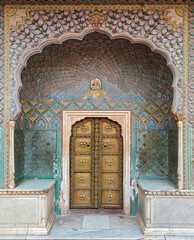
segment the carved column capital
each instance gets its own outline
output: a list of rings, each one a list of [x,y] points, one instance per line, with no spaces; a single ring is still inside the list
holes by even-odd
[[[176,121],[176,122],[181,121],[183,121],[183,113],[181,112],[176,112],[178,111],[175,112],[172,106],[171,109],[171,113]]]

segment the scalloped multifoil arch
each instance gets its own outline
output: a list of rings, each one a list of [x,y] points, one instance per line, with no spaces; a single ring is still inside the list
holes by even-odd
[[[177,84],[179,79],[179,73],[176,67],[173,63],[170,55],[169,52],[156,46],[151,40],[143,38],[135,38],[131,36],[128,32],[117,33],[113,33],[108,29],[103,27],[97,28],[91,27],[93,28],[86,28],[80,33],[65,33],[61,36],[57,38],[47,38],[42,40],[42,41],[37,47],[30,50],[27,50],[22,54],[20,62],[15,70],[15,74],[16,86],[13,100],[15,100],[16,109],[15,113],[11,112],[11,118],[13,119],[17,119],[22,110],[21,107],[20,96],[20,92],[22,85],[21,77],[21,73],[23,69],[27,64],[28,59],[33,55],[38,54],[36,53],[41,53],[44,48],[49,45],[54,44],[60,44],[65,41],[68,40],[73,39],[82,41],[84,37],[88,34],[95,32],[100,32],[98,33],[106,34],[111,39],[124,39],[129,40],[132,44],[134,43],[138,43],[147,45],[151,50],[153,52],[159,53],[160,54],[165,58],[167,62],[167,66],[171,69],[173,76],[173,83],[171,87],[173,88],[173,99],[172,108],[175,113],[177,111],[178,103],[178,88]]]

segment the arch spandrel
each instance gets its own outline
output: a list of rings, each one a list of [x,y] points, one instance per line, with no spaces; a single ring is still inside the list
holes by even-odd
[[[122,6],[120,6],[118,11],[110,9],[99,9],[100,14],[105,16],[103,23],[99,24],[97,19],[97,24],[93,24],[88,21],[89,15],[95,12],[90,6],[89,10],[68,10],[64,10],[64,17],[69,19],[69,23],[63,26],[63,33],[52,32],[45,24],[49,22],[43,18],[44,12],[46,10],[26,10],[26,15],[23,19],[25,24],[20,23],[18,26],[11,26],[10,39],[10,51],[11,61],[10,72],[15,74],[10,74],[11,86],[11,118],[15,119],[21,111],[21,108],[19,98],[19,91],[22,85],[21,80],[21,71],[25,66],[29,57],[35,54],[40,53],[45,46],[56,43],[60,44],[66,40],[71,39],[76,39],[81,40],[88,34],[95,31],[106,34],[112,39],[124,38],[133,43],[139,43],[144,44],[150,47],[152,51],[156,52],[164,56],[167,60],[167,64],[172,71],[173,75],[173,82],[172,86],[173,90],[173,101],[172,108],[174,112],[181,111],[182,94],[180,89],[177,86],[178,82],[181,81],[182,71],[182,28],[180,16],[179,17],[180,23],[178,27],[175,18],[174,22],[170,22],[170,18],[171,10],[162,11],[163,7],[157,6],[157,11],[153,6],[151,10],[147,9],[142,10],[141,8],[134,9],[128,9],[122,10]],[[139,17],[142,13],[142,11],[147,11],[149,14],[149,18],[144,20],[140,29],[135,31],[132,27],[136,28],[139,23]],[[30,34],[33,33],[34,38],[30,42],[25,36],[26,31]],[[82,25],[79,25],[76,20],[80,15],[83,19]],[[49,10],[54,15],[61,14],[60,10]],[[23,39],[22,47],[18,48],[19,44],[20,44],[18,39]],[[37,29],[36,24],[31,24],[34,20],[38,23],[39,29]],[[37,22],[40,14],[42,17],[41,23]],[[45,35],[39,32],[45,27]],[[176,46],[172,52],[172,42]],[[153,21],[155,22],[155,29],[152,29]],[[64,29],[71,25],[71,30]],[[165,32],[168,33],[168,37],[164,38]],[[116,18],[115,23],[111,19]],[[53,27],[57,26],[57,21]],[[31,30],[27,30],[31,25]],[[163,35],[162,40],[156,40],[161,38]],[[24,15],[24,11],[20,13]],[[136,21],[134,20],[136,16]]]

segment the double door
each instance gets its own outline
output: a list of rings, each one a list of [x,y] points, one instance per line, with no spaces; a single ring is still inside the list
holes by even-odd
[[[72,129],[71,144],[71,208],[93,208],[97,209],[110,208],[122,208],[122,184],[123,180],[122,175],[122,145],[123,143],[121,133],[121,128],[119,124],[106,118],[87,118],[74,124]]]

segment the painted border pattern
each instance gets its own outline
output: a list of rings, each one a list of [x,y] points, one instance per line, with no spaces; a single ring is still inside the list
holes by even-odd
[[[194,33],[194,5],[189,7],[189,41],[188,45],[189,49],[189,67],[188,72],[189,70],[188,87],[188,119],[189,135],[188,140],[190,145],[189,148],[189,188],[194,189],[194,173],[193,169],[194,159],[194,137],[191,136],[194,136],[194,96],[193,92],[194,86],[193,76],[194,64],[194,54],[193,56],[194,48],[194,37],[193,39]]]
[[[3,133],[4,115],[4,24],[3,20],[4,16],[4,11],[3,7],[0,6],[0,188],[4,187],[3,186],[4,179],[3,174],[4,176],[4,167],[3,158],[4,160],[3,153],[3,146],[4,138]]]
[[[37,5],[22,5],[24,6],[16,5],[6,5],[5,8],[4,25],[5,23],[5,41],[4,43],[6,47],[5,50],[5,84],[6,82],[5,89],[5,109],[4,113],[5,121],[5,127],[4,150],[4,173],[5,187],[8,187],[9,173],[9,122],[10,108],[9,110],[10,102],[10,94],[9,71],[10,64],[9,53],[9,34],[10,36],[9,22],[10,12],[14,9],[27,9],[32,10],[39,9],[37,10],[43,9],[47,10],[56,9],[62,9],[60,8],[67,9],[77,10],[84,9],[113,9],[113,10],[122,8],[129,9],[140,9],[143,7],[140,5],[126,5],[128,6],[122,5],[41,5],[43,6]],[[188,184],[188,141],[185,139],[188,139],[188,131],[187,127],[188,111],[187,107],[188,107],[187,97],[188,91],[188,6],[182,4],[184,15],[183,17],[184,21],[183,27],[184,39],[184,44],[183,48],[184,52],[184,76],[183,97],[184,131],[184,160],[185,158],[184,165],[184,187],[187,188]],[[160,9],[162,10],[170,8],[180,8],[182,5],[144,5],[143,8],[156,9]]]
[[[1,0],[2,5],[10,4],[11,5],[16,5],[16,4],[20,5],[31,4],[54,5],[68,5],[72,4],[76,5],[80,5],[85,3],[94,5],[98,5],[102,4],[101,1],[97,0],[92,0],[88,1],[84,0]],[[106,5],[115,4],[121,5],[119,4],[126,5],[126,4],[135,5],[139,4],[142,5],[147,4],[151,5],[155,4],[159,4],[160,1],[158,0],[121,0],[123,1],[117,0],[103,0],[103,4]],[[174,4],[180,5],[185,4],[192,5],[194,1],[190,0],[178,0],[180,1],[172,0],[163,0],[162,3],[163,4],[175,5]]]
[[[4,52],[4,77],[5,81],[4,92],[5,94],[4,103],[4,188],[8,188],[9,184],[9,126],[10,108],[9,110],[10,102],[10,90],[9,71],[10,60],[9,57],[9,8],[5,6],[4,11],[4,47],[5,45]]]
[[[194,5],[189,7],[189,23],[188,21],[189,27],[189,31],[188,35],[189,39],[188,45],[189,49],[189,70],[188,89],[188,107],[189,111],[188,115],[189,127],[194,127],[194,96],[193,91],[194,87],[194,83],[193,79],[194,75],[193,73],[194,69],[194,53],[193,55],[194,49]]]
[[[3,126],[3,120],[4,118],[3,113],[4,97],[4,79],[3,75],[4,71],[4,40],[3,42],[4,36],[4,25],[3,20],[4,10],[0,5],[0,126]]]
[[[183,185],[184,189],[188,188],[189,180],[189,168],[188,149],[188,7],[186,12],[185,10],[184,13],[183,17],[184,21],[183,34],[183,67],[184,65],[183,72]]]

